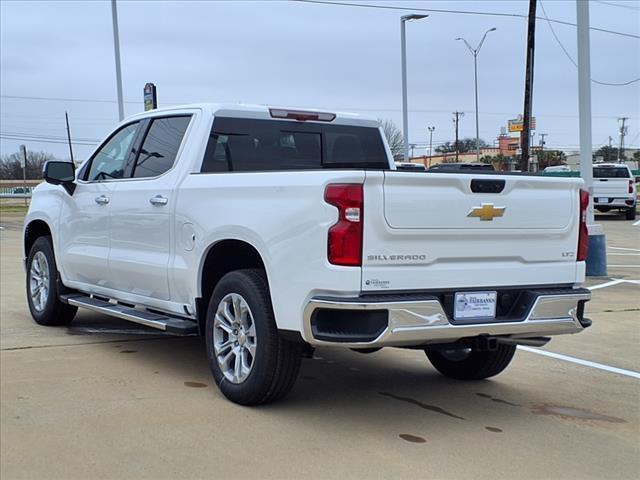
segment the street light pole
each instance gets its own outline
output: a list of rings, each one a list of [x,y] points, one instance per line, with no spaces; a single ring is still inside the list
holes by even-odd
[[[435,126],[429,126],[427,128],[430,134],[429,143],[429,156],[428,167],[432,166],[430,165],[432,160],[432,141],[433,131],[435,130]]]
[[[607,276],[606,239],[601,225],[595,224],[593,209],[593,165],[592,142],[591,87],[590,48],[589,15],[589,2],[576,0],[577,48],[578,84],[579,128],[580,148],[580,173],[584,183],[584,187],[589,193],[589,202],[585,218],[588,231],[588,255],[586,261],[586,276]]]
[[[404,162],[408,161],[409,153],[408,126],[407,88],[407,78],[406,55],[406,44],[405,23],[406,21],[423,19],[429,16],[427,15],[410,14],[412,15],[405,15],[401,17],[401,59],[402,81],[402,96],[403,118],[403,131],[404,143],[403,152]]]
[[[120,57],[119,36],[116,0],[111,0],[114,43],[114,49],[116,73],[117,90],[119,121],[123,121],[124,117],[123,94],[122,86],[121,65]]]
[[[464,38],[460,37],[456,38],[456,40],[462,40],[465,44],[473,56],[474,60],[474,73],[475,95],[475,106],[476,128],[476,161],[479,162],[480,156],[479,131],[479,120],[478,97],[478,87],[477,64],[477,57],[488,33],[496,30],[496,28],[491,28],[485,32],[481,40],[476,49],[473,48]]]

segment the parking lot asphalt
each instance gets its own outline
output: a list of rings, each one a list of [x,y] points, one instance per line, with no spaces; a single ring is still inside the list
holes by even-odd
[[[595,325],[579,335],[555,337],[542,351],[561,355],[558,359],[521,349],[508,370],[491,380],[467,383],[450,380],[438,375],[421,351],[387,349],[368,355],[333,349],[318,349],[313,359],[304,359],[297,385],[283,402],[257,408],[240,407],[225,400],[211,380],[201,339],[169,337],[137,325],[82,311],[70,327],[47,328],[36,325],[27,312],[20,255],[21,215],[4,215],[0,220],[0,478],[37,478],[373,478],[639,478],[640,459],[640,226],[611,215],[596,216],[607,236],[609,276],[587,279],[594,295],[586,310]]]

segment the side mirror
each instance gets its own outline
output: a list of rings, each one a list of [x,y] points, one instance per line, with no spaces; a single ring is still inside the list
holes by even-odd
[[[73,163],[60,161],[46,161],[43,172],[43,177],[46,182],[55,185],[62,185],[69,194],[72,195],[75,189],[75,167]]]

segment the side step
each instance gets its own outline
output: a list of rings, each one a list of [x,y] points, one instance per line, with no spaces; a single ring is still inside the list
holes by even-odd
[[[67,294],[60,297],[63,302],[97,312],[140,324],[176,335],[192,335],[198,333],[198,326],[196,322],[191,320],[178,318],[137,309],[124,305],[111,303],[101,299],[95,298],[80,294]]]

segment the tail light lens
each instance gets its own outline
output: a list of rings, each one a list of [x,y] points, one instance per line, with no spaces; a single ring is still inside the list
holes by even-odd
[[[359,184],[331,184],[326,187],[324,197],[326,202],[338,208],[339,214],[337,222],[328,229],[328,261],[332,264],[346,266],[361,266],[362,260],[363,216],[363,186]]]
[[[633,193],[633,184],[634,182],[630,180],[629,182],[628,189],[628,193]]]
[[[585,261],[588,253],[588,232],[586,220],[587,218],[587,212],[589,204],[589,193],[584,190],[580,190],[580,210],[579,229],[577,255],[577,261]]]

